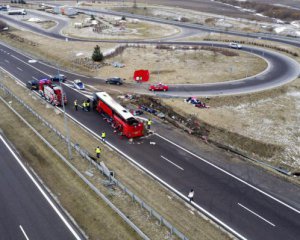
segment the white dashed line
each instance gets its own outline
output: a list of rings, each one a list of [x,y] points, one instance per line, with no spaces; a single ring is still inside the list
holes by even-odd
[[[9,61],[5,59],[4,61],[7,63],[11,63]]]
[[[174,163],[168,159],[161,155],[161,159],[162,158],[170,163],[181,170],[184,171],[184,169],[178,165]]]
[[[26,240],[30,240],[29,239],[26,233],[21,225],[19,225],[20,228],[23,234],[26,239]]]
[[[17,67],[17,68],[19,71],[23,71],[21,68]]]
[[[269,224],[274,227],[276,227],[274,226],[276,225],[271,222],[267,220],[258,214],[253,211],[249,209],[243,205],[239,203],[238,204],[238,205],[251,213],[261,219]]]

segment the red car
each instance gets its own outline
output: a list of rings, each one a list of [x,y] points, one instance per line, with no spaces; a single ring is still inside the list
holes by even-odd
[[[149,90],[152,91],[168,91],[169,89],[170,88],[166,85],[161,83],[157,84],[154,84],[149,86]]]

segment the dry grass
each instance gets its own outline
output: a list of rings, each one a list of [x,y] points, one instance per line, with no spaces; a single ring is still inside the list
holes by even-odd
[[[36,46],[26,45],[26,42],[19,42],[13,39],[8,38],[6,34],[0,34],[1,40],[5,41],[11,45],[23,49],[33,55],[46,61],[53,62],[54,66],[58,63],[62,68],[66,67],[77,72],[93,76],[104,78],[115,76],[119,76],[132,81],[134,71],[137,69],[148,69],[153,73],[149,82],[156,82],[161,81],[165,83],[211,83],[238,79],[257,74],[265,69],[267,64],[264,60],[254,55],[244,53],[240,51],[230,50],[238,53],[239,56],[225,56],[218,52],[203,50],[166,50],[156,49],[152,47],[140,48],[128,48],[120,55],[109,59],[108,62],[112,62],[116,61],[124,63],[127,66],[123,68],[115,68],[111,66],[106,66],[98,70],[91,71],[81,66],[71,63],[71,60],[76,58],[76,53],[83,53],[83,56],[91,56],[95,43],[90,43],[66,42],[43,37],[27,32],[15,30],[12,33],[39,44]],[[100,45],[102,51],[114,47],[116,44],[102,43]]]
[[[247,152],[249,156],[264,160],[278,166],[286,167],[292,169],[300,169],[299,157],[300,157],[298,125],[299,121],[299,96],[300,82],[298,78],[297,80],[283,87],[277,89],[249,95],[212,98],[206,103],[212,107],[209,109],[199,109],[185,103],[181,100],[163,100],[164,103],[173,107],[177,111],[184,115],[189,114],[196,116],[200,121],[213,126],[210,130],[209,138],[214,141],[221,142],[233,147]]]
[[[49,29],[57,25],[58,24],[54,21],[44,21],[36,23],[41,26],[41,27],[45,29]]]
[[[103,155],[102,159],[109,168],[114,170],[118,179],[122,181],[125,185],[139,196],[176,226],[180,230],[186,234],[191,239],[228,239],[227,235],[219,230],[208,221],[199,216],[172,193],[167,190],[155,181],[137,169],[114,152],[102,146],[103,150]],[[40,114],[46,118],[53,125],[63,132],[63,116],[54,109],[45,104],[41,104],[39,100],[28,91],[17,85],[8,78],[4,78],[4,82],[8,86],[29,105],[30,105]],[[117,191],[112,197],[113,202],[125,212],[132,219],[139,224],[143,231],[154,239],[162,239],[167,236],[167,232],[157,227],[153,224],[149,226],[148,216],[144,214],[139,214],[130,208],[125,196]],[[94,138],[71,122],[69,122],[69,126],[72,140],[93,154],[95,146],[99,144]],[[101,185],[97,179],[92,179],[99,188]],[[66,152],[65,147],[59,145],[56,147],[64,148]],[[80,166],[84,169],[87,169],[87,166]],[[135,209],[139,210],[139,206],[135,206]],[[51,116],[51,118],[46,117]]]

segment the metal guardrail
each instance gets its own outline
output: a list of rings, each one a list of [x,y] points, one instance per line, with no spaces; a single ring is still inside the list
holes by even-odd
[[[79,146],[79,144],[75,144],[72,142],[70,142],[71,147],[77,152],[92,165],[96,168],[109,180],[110,184],[114,184],[120,188],[123,192],[129,195],[133,202],[138,203],[141,207],[143,209],[147,211],[151,217],[155,218],[159,221],[160,225],[163,225],[169,229],[171,235],[176,235],[180,239],[185,240],[189,240],[186,236],[177,229],[167,220],[156,211],[139,197],[131,191],[123,184],[108,172],[104,170],[102,166],[94,161],[89,155],[87,151]],[[14,98],[24,107],[30,112],[38,119],[55,133],[59,137],[68,144],[68,139],[58,130],[51,124],[49,123],[29,106],[21,99],[18,97],[0,82],[0,89]],[[126,221],[132,227],[137,231],[136,226],[131,224]],[[145,239],[149,238],[141,236]],[[127,217],[124,215],[125,219]]]

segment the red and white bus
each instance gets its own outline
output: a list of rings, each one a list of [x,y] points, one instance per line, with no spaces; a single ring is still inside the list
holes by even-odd
[[[93,105],[96,110],[100,113],[104,113],[108,115],[112,119],[114,127],[120,131],[125,137],[131,138],[140,137],[144,135],[144,124],[136,119],[128,110],[123,107],[111,97],[108,93],[104,92],[98,92],[94,94],[94,101]]]

